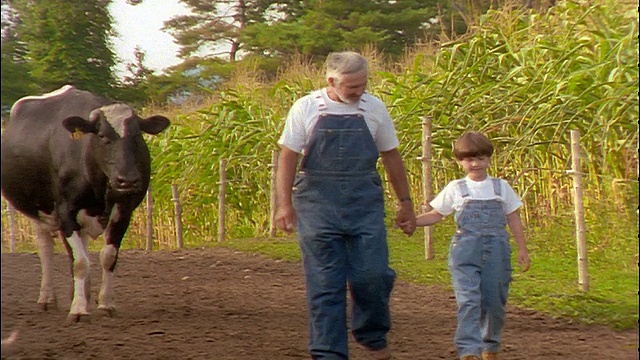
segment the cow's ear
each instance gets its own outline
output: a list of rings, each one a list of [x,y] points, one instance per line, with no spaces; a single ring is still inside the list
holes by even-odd
[[[139,122],[140,129],[144,132],[148,134],[155,135],[161,132],[167,128],[170,124],[170,120],[162,115],[155,115],[145,119],[141,119]]]
[[[79,132],[86,133],[96,133],[97,131],[95,126],[95,122],[91,122],[86,120],[81,117],[73,116],[63,120],[63,125],[71,134]]]

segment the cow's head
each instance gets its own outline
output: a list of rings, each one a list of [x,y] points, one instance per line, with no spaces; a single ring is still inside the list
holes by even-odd
[[[77,134],[93,134],[88,142],[92,161],[108,178],[110,185],[110,191],[120,195],[145,190],[148,184],[150,169],[150,159],[147,146],[143,138],[142,132],[153,135],[161,132],[169,126],[170,122],[165,116],[157,115],[144,119],[137,116],[131,107],[123,103],[115,103],[93,110],[89,116],[89,120],[76,116],[67,118],[63,121],[63,125],[75,138]]]

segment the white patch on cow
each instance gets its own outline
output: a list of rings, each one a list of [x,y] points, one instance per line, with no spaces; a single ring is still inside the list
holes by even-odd
[[[58,221],[57,212],[54,211],[52,214],[48,214],[41,211],[39,211],[38,214],[39,221],[37,221],[37,225],[34,223],[35,227],[36,226],[48,229],[51,232],[56,231],[61,227]]]
[[[97,217],[88,216],[86,210],[82,209],[77,215],[76,220],[82,228],[83,235],[88,235],[91,239],[95,239],[105,230],[100,224]]]
[[[117,258],[118,251],[114,245],[107,245],[100,251],[100,260],[102,268],[102,278],[101,287],[98,298],[98,308],[110,311],[115,308],[112,302],[112,294],[114,274],[111,270]]]
[[[130,106],[122,103],[117,103],[102,107],[101,110],[109,123],[113,128],[121,137],[125,136],[126,127],[125,120],[133,116],[134,115],[133,111]]]
[[[11,117],[15,116],[14,115],[14,111],[22,102],[33,100],[44,99],[60,95],[65,93],[75,88],[70,85],[65,85],[58,89],[51,92],[40,95],[34,96],[26,96],[20,99],[12,106],[11,111]]]
[[[78,233],[74,231],[71,237],[67,238],[68,243],[71,248],[74,260],[73,264],[74,288],[73,298],[69,314],[74,315],[88,315],[88,307],[89,281],[90,259],[89,259],[85,240]]]
[[[2,339],[1,342],[2,347],[9,346],[11,345],[17,340],[19,332],[17,330],[13,330],[10,335],[10,336],[5,339]]]
[[[113,223],[120,221],[121,216],[121,212],[120,208],[121,206],[120,204],[116,204],[112,210],[111,214],[110,215],[110,222],[115,222]]]
[[[56,297],[54,289],[53,278],[54,273],[53,268],[54,241],[51,233],[58,228],[53,228],[49,223],[35,220],[32,221],[38,247],[38,253],[41,264],[41,283],[40,292],[38,300],[38,304],[41,304],[44,309],[48,308],[49,306],[56,307],[57,303]]]

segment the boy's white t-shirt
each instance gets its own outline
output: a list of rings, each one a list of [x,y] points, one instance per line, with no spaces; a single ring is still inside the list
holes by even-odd
[[[344,115],[359,113],[361,107],[366,122],[379,151],[388,151],[398,147],[399,143],[393,122],[384,103],[379,99],[365,92],[362,96],[360,101],[352,104],[337,102],[330,99],[325,88],[312,92],[296,101],[289,111],[283,133],[278,141],[279,145],[284,146],[298,153],[302,153],[309,141],[319,116],[323,113]],[[322,96],[327,107],[320,112],[319,108],[318,95]]]
[[[501,190],[501,196],[496,195],[493,188],[492,177],[488,175],[485,180],[479,182],[474,181],[467,177],[463,178],[466,182],[469,195],[463,199],[457,180],[450,182],[446,186],[430,203],[431,207],[439,213],[444,216],[450,215],[451,213],[460,211],[465,200],[486,200],[499,199],[502,201],[505,215],[508,215],[522,206],[522,201],[508,183],[504,180],[500,178]]]

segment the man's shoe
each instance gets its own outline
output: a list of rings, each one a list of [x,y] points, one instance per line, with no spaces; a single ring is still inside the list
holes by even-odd
[[[387,360],[391,359],[391,353],[389,349],[385,347],[386,348],[375,350],[371,349],[367,349],[372,358],[372,359],[379,360]]]
[[[498,360],[498,353],[496,352],[483,352],[482,355],[482,360]]]

